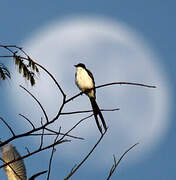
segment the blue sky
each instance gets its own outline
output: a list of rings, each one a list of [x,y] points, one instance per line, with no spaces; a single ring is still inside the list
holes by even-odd
[[[57,19],[60,19],[75,15],[88,15],[86,14],[102,16],[115,20],[123,22],[141,34],[160,58],[160,62],[163,67],[163,69],[167,75],[168,83],[173,93],[176,89],[176,84],[175,71],[176,63],[175,59],[176,25],[175,21],[176,13],[175,9],[176,3],[172,0],[164,1],[154,0],[143,1],[145,0],[118,0],[104,1],[106,0],[83,1],[79,0],[79,1],[70,2],[61,0],[61,1],[54,0],[52,1],[26,1],[18,0],[19,1],[2,0],[0,8],[0,19],[1,23],[0,34],[0,43],[3,43],[20,45],[34,32],[38,30],[47,24]],[[176,124],[175,120],[176,114],[174,110],[176,105],[176,98],[174,94],[171,95],[172,103],[170,119],[167,121],[171,121],[169,130],[157,148],[145,159],[127,168],[123,166],[115,174],[111,179],[119,179],[126,180],[130,178],[135,180],[144,179],[159,179],[163,180],[168,179],[173,179],[176,177],[175,166],[175,155],[176,147],[175,142],[176,132],[175,130]],[[14,110],[10,108],[10,100],[6,92],[0,87],[2,97],[0,103],[1,107],[0,112],[2,117],[9,119],[13,118],[13,116],[10,112]],[[99,179],[103,179],[105,172],[100,172],[92,171],[90,167],[87,170],[86,165],[72,178],[75,179],[86,179],[85,176],[88,177],[91,173],[91,179],[96,179],[95,176],[99,176]],[[37,166],[31,157],[27,162],[31,167],[35,166],[35,170],[45,167],[41,161]],[[62,165],[61,171],[66,174],[72,166],[72,162],[69,167]],[[60,179],[64,175],[61,175],[57,178],[52,174],[52,179]],[[1,170],[0,174],[5,178],[3,173]],[[35,171],[31,169],[30,175]],[[13,84],[9,86],[13,89]],[[7,84],[4,88],[9,88]]]

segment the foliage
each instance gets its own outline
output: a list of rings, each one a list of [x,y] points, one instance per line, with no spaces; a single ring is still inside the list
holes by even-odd
[[[10,73],[8,69],[4,64],[0,63],[0,77],[3,81],[4,80],[7,78],[11,78],[11,77]]]

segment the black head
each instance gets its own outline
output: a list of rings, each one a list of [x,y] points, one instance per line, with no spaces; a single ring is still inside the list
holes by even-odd
[[[79,64],[73,66],[78,67],[86,68],[84,64],[82,63],[77,63]]]

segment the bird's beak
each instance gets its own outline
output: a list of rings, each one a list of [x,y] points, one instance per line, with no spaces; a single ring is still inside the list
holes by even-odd
[[[76,67],[77,67],[77,65],[73,65]]]

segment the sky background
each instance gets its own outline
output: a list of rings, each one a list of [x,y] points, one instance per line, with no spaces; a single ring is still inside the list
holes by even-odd
[[[142,0],[115,0],[109,1],[101,0],[78,1],[70,2],[61,0],[61,1],[52,0],[54,1],[27,1],[25,2],[21,0],[16,1],[2,0],[0,7],[0,20],[1,24],[0,31],[0,43],[14,44],[19,45],[23,44],[29,36],[49,23],[55,20],[70,17],[74,15],[78,16],[87,15],[94,15],[103,16],[118,22],[122,22],[140,33],[154,51],[161,57],[159,60],[162,67],[167,76],[168,84],[171,91],[175,92],[176,88],[175,67],[176,67],[175,54],[175,46],[176,38],[175,34],[176,30],[176,21],[175,23],[176,13],[175,9],[176,3],[172,0],[165,1],[159,0],[150,0],[146,1]],[[112,178],[126,180],[131,178],[136,180],[143,179],[159,179],[163,180],[176,178],[175,165],[175,157],[176,147],[175,143],[176,133],[175,129],[176,125],[175,119],[176,115],[174,110],[176,105],[176,98],[174,93],[171,95],[172,103],[170,114],[170,123],[169,130],[155,150],[146,158],[126,168],[122,164]],[[11,102],[5,89],[10,87],[13,88],[13,84],[5,84],[5,87],[0,87],[1,92],[0,99],[0,115],[6,119],[10,119],[14,118],[14,114],[11,114],[12,108],[10,105]],[[105,172],[97,171],[92,171],[91,167],[84,166],[72,179],[94,179],[96,175],[100,179],[104,179]],[[42,159],[38,160],[30,158],[25,162],[30,166],[29,177],[38,170],[42,170],[46,168]],[[73,165],[73,163],[65,167],[64,161],[60,170],[63,174],[67,174]],[[62,175],[55,177],[55,174],[52,174],[52,179],[63,179]],[[0,169],[0,174],[5,180],[4,172]],[[22,147],[23,145],[19,139],[16,143]],[[35,161],[41,161],[38,165],[35,165]],[[1,130],[2,136],[6,133]],[[54,168],[55,170],[58,164],[55,164]],[[35,169],[32,169],[34,165]]]

